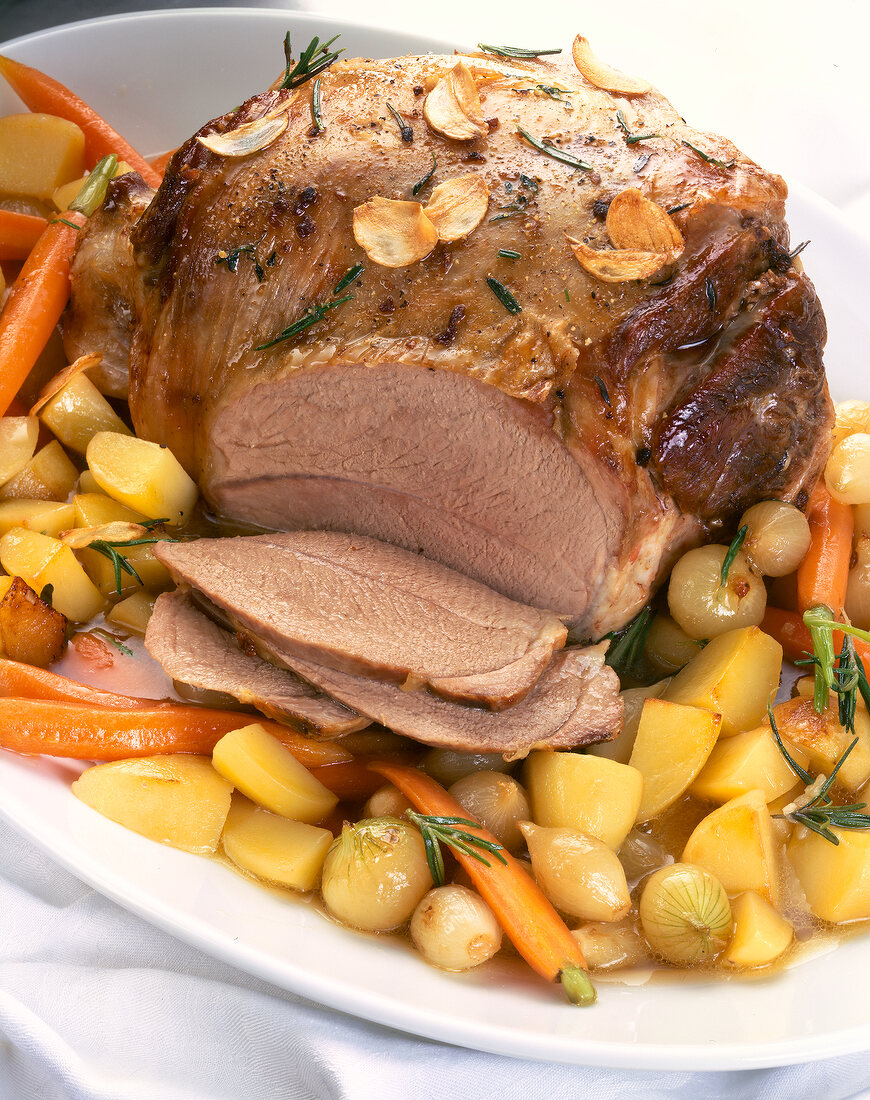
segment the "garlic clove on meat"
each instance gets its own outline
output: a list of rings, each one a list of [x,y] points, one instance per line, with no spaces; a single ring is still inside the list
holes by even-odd
[[[610,203],[605,226],[611,241],[616,249],[645,251],[655,253],[671,252],[674,258],[682,253],[684,246],[683,237],[678,227],[664,209],[641,193],[638,188],[630,188],[616,195]]]
[[[452,70],[438,81],[425,100],[423,108],[424,119],[431,128],[444,136],[458,140],[469,140],[485,136],[488,132],[475,79],[465,64],[460,61]]]
[[[577,260],[586,271],[601,281],[614,283],[645,279],[653,276],[674,259],[673,253],[623,249],[605,250],[597,250],[565,234],[567,239]]]
[[[425,210],[425,216],[434,224],[440,241],[451,242],[466,237],[479,225],[486,215],[489,203],[489,187],[483,178],[474,174],[468,174],[444,182],[433,189],[431,199]]]
[[[620,72],[601,62],[593,52],[587,39],[581,35],[577,35],[572,46],[572,54],[576,67],[587,81],[597,87],[612,93],[629,96],[643,94],[652,90],[652,86],[649,82]]]
[[[438,232],[423,210],[421,203],[399,200],[392,200],[377,196],[355,208],[353,214],[353,232],[356,242],[363,248],[370,260],[380,265],[392,268],[404,267],[421,260],[433,250],[438,240]]]
[[[203,146],[219,156],[230,158],[242,157],[267,148],[286,131],[289,121],[287,112],[283,112],[277,116],[269,114],[224,133],[216,133],[197,137],[197,141]]]

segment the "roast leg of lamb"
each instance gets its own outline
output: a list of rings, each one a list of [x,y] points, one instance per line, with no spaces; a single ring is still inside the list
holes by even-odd
[[[120,177],[79,245],[66,338],[70,352],[108,351],[107,372],[117,381],[128,346],[130,401],[137,432],[174,449],[218,513],[277,530],[322,529],[363,534],[424,554],[519,601],[555,612],[582,638],[597,638],[631,618],[681,549],[726,526],[750,503],[770,496],[801,503],[825,456],[832,414],[821,359],[826,327],[813,287],[790,253],[782,180],[756,166],[726,140],[690,129],[661,94],[640,82],[610,80],[567,64],[468,55],[338,61],[320,75],[320,129],[312,123],[312,80],[289,90],[276,85],[204,127],[178,150],[147,209],[136,177]],[[240,126],[266,135],[258,151],[236,156]]]

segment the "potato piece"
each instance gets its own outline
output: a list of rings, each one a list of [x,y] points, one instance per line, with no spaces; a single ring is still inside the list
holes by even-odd
[[[73,376],[68,383],[44,404],[39,413],[39,417],[60,441],[71,450],[84,454],[91,439],[99,432],[106,431],[129,436],[131,432],[86,374],[82,372]]]
[[[572,934],[579,944],[591,971],[608,971],[635,966],[650,960],[648,948],[639,932],[633,919],[629,917],[617,922],[588,922],[573,930]]]
[[[780,845],[762,791],[751,791],[727,803],[702,819],[689,838],[682,855],[682,861],[702,867],[717,878],[729,894],[753,890],[776,907],[780,896]]]
[[[87,576],[70,548],[54,538],[21,528],[13,528],[0,538],[0,562],[8,572],[22,577],[39,594],[48,584],[53,586],[52,606],[73,621],[86,622],[104,609],[104,600]]]
[[[17,416],[0,416],[0,485],[4,484],[21,472],[33,456],[37,445],[39,425],[35,417]]]
[[[79,494],[92,494],[104,496],[99,485],[90,470],[86,469],[80,473],[77,488]],[[148,519],[143,516],[142,519]],[[88,524],[82,524],[87,526]]]
[[[156,599],[155,595],[141,589],[115,605],[106,615],[107,622],[140,635],[144,636]]]
[[[15,577],[0,602],[0,643],[3,652],[9,659],[45,668],[61,656],[65,645],[67,621],[64,615],[39,598],[36,592],[19,577]]]
[[[520,828],[527,842],[535,879],[548,899],[559,910],[575,918],[598,921],[618,921],[628,914],[631,904],[625,873],[617,855],[601,841],[570,828],[546,828],[530,822],[521,822]]]
[[[223,830],[222,842],[225,853],[238,866],[264,880],[280,886],[300,891],[310,891],[317,885],[325,858],[334,837],[328,830],[273,814],[235,792]]]
[[[659,698],[664,692],[670,682],[669,677],[651,685],[626,689],[620,692],[624,707],[622,728],[614,739],[591,745],[584,751],[588,754],[607,758],[623,764],[628,764],[630,759],[639,725],[644,703],[648,698]]]
[[[820,919],[834,923],[870,918],[870,832],[832,829],[839,842],[836,846],[816,833],[803,829],[796,829],[788,845],[787,852],[788,858],[796,873],[811,911]]]
[[[75,510],[75,527],[97,527],[116,522],[144,523],[149,519],[142,513],[129,508],[101,492],[80,492],[72,499]]]
[[[525,785],[529,796],[533,821],[542,826],[571,828],[602,841],[615,851],[619,848],[634,824],[642,796],[643,778],[637,769],[608,759],[568,752],[534,751],[529,754],[525,766]]]
[[[82,175],[85,168],[85,141],[83,131],[72,122],[52,115],[39,113],[25,113],[0,117],[0,146],[3,150],[3,156],[0,160],[0,191],[12,194],[49,198],[58,187]]]
[[[659,699],[648,699],[644,705],[633,752],[629,761],[643,776],[643,794],[637,817],[638,822],[648,821],[669,807],[684,793],[703,767],[716,743],[721,725],[721,716],[710,711]]]
[[[793,699],[774,707],[775,720],[781,736],[801,749],[808,759],[810,772],[829,774],[854,739],[851,733],[840,725],[837,707],[835,702],[821,715],[816,712],[812,697]],[[852,793],[860,789],[870,776],[870,717],[862,706],[855,711],[854,729],[858,742],[839,771],[837,780]]]
[[[57,440],[53,440],[37,452],[18,474],[0,488],[0,500],[35,499],[49,501],[65,502],[79,477],[78,471]]]
[[[188,519],[198,496],[197,487],[171,452],[165,447],[131,436],[110,432],[98,432],[87,446],[87,462],[101,489],[110,496],[153,519],[164,519],[173,524],[179,524]]]
[[[72,784],[72,791],[79,799],[106,817],[153,840],[194,853],[207,854],[215,852],[230,808],[232,786],[215,771],[208,757],[172,754],[109,762],[89,768]]]
[[[768,804],[794,788],[797,778],[776,743],[769,725],[764,725],[717,742],[704,767],[692,785],[691,792],[696,798],[721,804],[754,790],[760,790]],[[787,740],[785,746],[797,764],[806,768],[808,764],[807,755]]]
[[[338,798],[318,780],[275,738],[257,723],[229,732],[219,740],[213,751],[213,763],[218,772],[252,800],[278,815],[307,823],[315,823],[323,819],[337,804]]]
[[[56,538],[60,533],[73,525],[75,517],[73,505],[39,500],[12,500],[0,503],[0,535],[4,534],[13,527],[22,527],[29,530],[37,531]]]
[[[117,586],[115,571],[113,562],[98,551],[89,548],[77,552],[78,556],[88,575],[103,596],[107,598],[118,596],[126,597],[140,590],[144,586],[159,592],[168,589],[172,583],[170,575],[165,566],[155,558],[152,544],[125,549],[121,546],[114,547],[120,557],[126,560],[139,576],[140,581],[122,570],[120,593]]]
[[[51,201],[58,211],[64,211],[68,209],[71,203],[77,196],[82,187],[88,178],[88,174],[86,173],[80,177],[64,184],[55,190],[51,196]],[[123,175],[134,170],[125,161],[119,161],[113,174],[113,178]]]
[[[751,890],[739,895],[732,903],[732,912],[734,927],[731,943],[722,955],[722,961],[738,968],[756,968],[770,965],[786,952],[794,940],[794,927],[772,907],[770,903]]]
[[[655,672],[662,676],[671,676],[680,670],[699,653],[703,647],[702,643],[686,634],[669,615],[657,614],[653,619],[645,640],[643,653],[646,660]]]
[[[721,737],[727,737],[757,726],[762,722],[770,695],[778,689],[782,663],[782,647],[757,627],[752,626],[730,631],[715,638],[673,678],[663,697],[669,701],[704,708],[722,715]]]

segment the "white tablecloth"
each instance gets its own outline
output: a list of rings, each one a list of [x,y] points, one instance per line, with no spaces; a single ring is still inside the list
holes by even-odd
[[[413,1100],[439,1096],[537,1100],[637,1096],[838,1100],[870,1094],[870,1059],[864,1054],[775,1070],[708,1074],[631,1072],[551,1065],[487,1055],[410,1037],[321,1008],[221,964],[130,915],[85,886],[0,821],[0,1100],[334,1100]],[[722,131],[766,165],[820,192],[846,212],[858,232],[870,234],[870,144],[865,135],[870,105],[866,72],[866,18],[861,0],[828,0],[824,4],[782,0],[736,0],[730,5],[664,0],[588,6],[449,0],[423,5],[383,3],[362,8],[356,0],[304,0],[296,6],[393,26],[428,30],[467,46],[481,40],[542,47],[567,44],[577,30],[587,34],[603,56],[655,80],[696,126]],[[147,7],[149,3],[8,0],[0,5],[0,39],[73,18]],[[867,349],[856,349],[856,361],[866,361]]]

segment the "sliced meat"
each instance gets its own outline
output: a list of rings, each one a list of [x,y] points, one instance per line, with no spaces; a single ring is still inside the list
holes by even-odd
[[[605,644],[584,649],[568,648],[557,654],[530,694],[513,708],[494,713],[437,698],[425,690],[409,691],[391,684],[334,670],[273,649],[270,656],[294,671],[312,685],[394,731],[430,745],[470,752],[500,752],[511,758],[522,758],[535,748],[567,749],[612,738],[620,726],[623,711],[617,675],[604,664]]]
[[[364,728],[370,724],[369,720],[320,693],[289,671],[278,667],[240,649],[234,636],[217,625],[196,609],[189,597],[180,591],[161,595],[156,602],[145,637],[145,647],[171,677],[191,686],[229,694],[242,703],[252,705],[270,718],[289,723],[311,736],[328,739]]]
[[[512,706],[527,696],[566,637],[565,627],[554,614],[513,602],[482,585],[420,556],[362,536],[311,531],[180,543],[161,542],[154,550],[176,578],[204,595],[241,628],[271,648],[343,672],[430,688],[443,697],[499,709]]]

